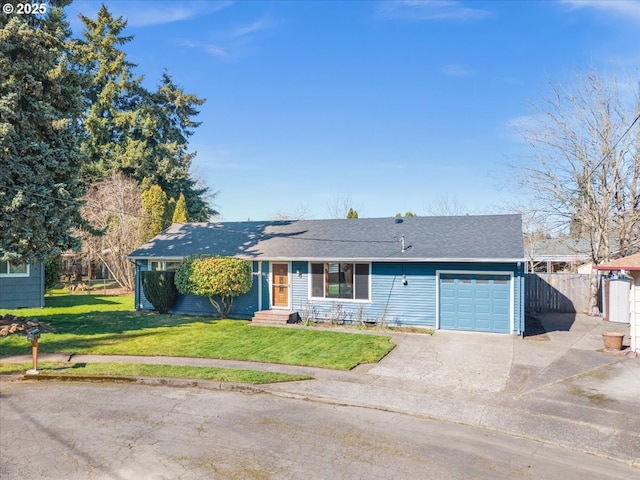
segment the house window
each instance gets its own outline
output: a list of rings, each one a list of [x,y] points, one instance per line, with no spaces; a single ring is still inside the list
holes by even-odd
[[[311,296],[315,298],[369,300],[369,264],[359,264],[343,262],[334,262],[330,263],[311,263]]]
[[[149,264],[150,270],[157,271],[176,271],[182,262],[176,261],[150,261]]]
[[[8,261],[0,261],[0,276],[6,277],[10,276],[19,277],[27,277],[30,275],[30,271],[29,264],[20,264],[16,265]]]

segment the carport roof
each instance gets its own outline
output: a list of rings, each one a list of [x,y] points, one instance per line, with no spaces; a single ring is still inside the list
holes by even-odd
[[[325,260],[382,261],[524,261],[524,253],[521,215],[506,215],[412,217],[400,219],[390,218],[339,219],[323,220],[267,221],[174,224],[130,254],[129,259],[179,259],[192,254],[213,254],[251,259],[278,260]],[[405,249],[401,250],[403,237]]]

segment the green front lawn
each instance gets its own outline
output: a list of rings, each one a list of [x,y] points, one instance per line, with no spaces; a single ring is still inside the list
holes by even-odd
[[[23,309],[10,312],[16,315],[39,318],[50,329],[42,334],[39,344],[39,352],[44,353],[121,355],[178,356],[228,359],[310,366],[344,370],[348,370],[362,363],[377,362],[394,347],[389,337],[383,336],[309,330],[305,329],[249,326],[248,322],[235,320],[218,320],[196,317],[140,313],[133,311],[133,297],[124,296],[60,295],[47,298],[45,309]],[[22,334],[0,339],[0,356],[27,354],[31,351],[30,345]],[[0,309],[0,314],[8,313]]]
[[[66,362],[62,364],[55,364],[51,362],[38,362],[38,370],[41,376],[53,376],[57,375],[72,376],[117,376],[140,377],[185,378],[224,382],[259,384],[304,380],[312,378],[304,375],[294,375],[282,373],[240,369],[167,365],[157,365],[122,363],[80,363]],[[11,375],[22,375],[33,366],[32,363],[0,363],[0,374]]]

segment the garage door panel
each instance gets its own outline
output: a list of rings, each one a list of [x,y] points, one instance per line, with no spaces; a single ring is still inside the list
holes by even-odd
[[[444,329],[450,329],[501,332],[508,333],[510,322],[510,277],[503,275],[481,274],[455,274],[443,273],[440,277],[440,293],[439,297],[440,327]]]
[[[481,315],[489,315],[493,312],[492,311],[491,305],[476,305],[475,312],[476,314]]]
[[[462,315],[465,314],[473,314],[474,312],[474,305],[472,304],[459,304],[458,306],[457,313]]]

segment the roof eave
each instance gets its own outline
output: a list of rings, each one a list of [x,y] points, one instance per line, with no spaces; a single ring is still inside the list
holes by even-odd
[[[460,258],[434,257],[350,257],[286,257],[280,256],[276,257],[260,256],[260,257],[240,255],[234,257],[250,260],[291,262],[292,261],[303,261],[312,262],[316,261],[331,262],[377,262],[424,263],[514,263],[527,261],[524,257],[502,258],[474,258],[470,257]],[[131,260],[182,260],[184,256],[172,256],[154,255],[150,254],[145,256],[135,255],[127,256]]]

